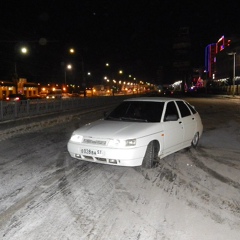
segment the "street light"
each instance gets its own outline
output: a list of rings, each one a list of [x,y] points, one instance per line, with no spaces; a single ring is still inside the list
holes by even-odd
[[[22,47],[21,50],[21,51],[23,54],[27,54],[28,53],[28,49],[26,47]]]
[[[206,70],[204,70],[205,75],[206,73],[205,86],[205,92],[207,95],[207,86],[208,82],[207,84],[208,80],[208,71]]]
[[[70,54],[74,54],[75,52],[76,51],[72,48],[69,49]]]
[[[81,63],[82,79],[82,86],[84,89],[83,88],[84,92],[84,97],[86,97],[86,84],[87,86],[86,82],[85,75],[84,65],[83,54],[80,54],[81,59]],[[75,54],[79,54],[80,53],[76,53],[74,48],[70,48],[69,50],[70,54],[77,55]]]
[[[230,52],[232,53],[228,53],[228,55],[233,55],[233,97],[235,94],[235,58],[236,52]]]
[[[66,84],[66,70],[68,70],[72,69],[72,65],[70,64],[68,64],[65,69],[65,86]]]
[[[28,53],[28,48],[26,47],[21,47],[20,49],[20,53],[23,55],[27,55]],[[15,59],[15,77],[17,78],[18,77],[17,70],[17,64]]]
[[[19,80],[17,68],[17,56],[15,56],[14,68],[13,81],[15,84],[16,89],[16,93],[18,93],[18,86]],[[17,50],[19,51],[21,55],[27,55],[28,53],[28,48],[26,47],[22,47],[19,49]]]

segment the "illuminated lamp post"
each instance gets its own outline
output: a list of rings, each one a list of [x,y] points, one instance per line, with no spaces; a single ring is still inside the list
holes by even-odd
[[[28,49],[26,47],[22,47],[20,50],[20,53],[24,55],[26,55],[28,53]],[[15,74],[17,77],[17,65],[15,60]]]
[[[205,75],[206,73],[206,77],[205,82],[206,80],[205,87],[205,92],[207,95],[207,86],[208,82],[207,84],[208,80],[208,71],[206,70],[204,70]]]
[[[136,78],[133,78],[134,82],[135,80],[137,91],[137,95],[139,92],[139,86]]]
[[[235,58],[236,52],[230,52],[232,53],[228,53],[228,55],[233,55],[233,97],[235,94]]]
[[[16,56],[15,59],[14,68],[13,81],[16,85],[15,84],[16,88],[16,93],[18,93],[18,76],[17,69]],[[28,53],[28,48],[26,47],[21,47],[20,50],[21,55],[27,55]]]
[[[81,64],[82,80],[82,85],[84,93],[84,97],[86,97],[86,86],[87,86],[85,77],[84,62],[83,58],[83,54],[80,54],[81,60]],[[75,55],[76,53],[75,54],[75,50],[74,48],[70,48],[69,51],[70,54]]]
[[[121,70],[119,70],[119,74],[122,75],[123,73],[123,71]]]
[[[68,70],[72,69],[72,65],[70,64],[68,64],[65,69],[65,84],[66,86],[67,82],[67,77],[66,74],[67,76],[66,72],[68,72],[66,70]]]

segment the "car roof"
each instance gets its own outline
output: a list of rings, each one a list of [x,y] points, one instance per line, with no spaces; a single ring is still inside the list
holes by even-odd
[[[166,97],[137,97],[135,98],[130,98],[123,101],[146,101],[150,102],[148,101],[153,102],[166,102],[174,100],[174,101],[178,100],[179,101],[184,101],[181,99]]]

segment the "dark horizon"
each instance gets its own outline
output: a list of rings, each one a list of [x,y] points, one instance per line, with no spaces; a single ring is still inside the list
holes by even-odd
[[[76,73],[75,78],[79,79],[82,75],[82,58],[85,72],[91,72],[95,81],[99,82],[107,70],[104,63],[109,62],[112,71],[115,75],[118,69],[122,69],[126,75],[130,74],[135,77],[148,81],[157,81],[159,68],[164,70],[163,80],[172,81],[170,76],[172,60],[172,46],[176,32],[181,27],[189,27],[192,50],[192,67],[199,67],[204,66],[204,50],[207,45],[216,42],[223,35],[238,34],[238,19],[236,1],[223,6],[205,2],[193,3],[189,1],[180,1],[176,3],[172,3],[165,1],[113,1],[72,1],[57,3],[53,1],[43,1],[36,6],[33,1],[25,1],[25,6],[20,2],[9,1],[2,4],[0,18],[3,24],[0,30],[1,37],[0,42],[0,80],[10,80],[16,65],[19,76],[27,78],[30,82],[63,81],[65,72],[64,66],[72,61],[75,67],[69,75]],[[28,56],[19,55],[18,48],[22,45],[28,46],[29,50]],[[75,48],[77,54],[74,58],[68,54],[68,48]]]

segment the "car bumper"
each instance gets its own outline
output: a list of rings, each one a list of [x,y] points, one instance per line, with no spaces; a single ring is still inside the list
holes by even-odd
[[[123,149],[98,147],[80,146],[78,144],[71,142],[69,142],[67,146],[70,156],[76,159],[92,162],[104,164],[123,166],[127,166],[132,167],[137,166],[141,166],[146,150],[146,146],[130,148]],[[94,150],[89,150],[89,153],[84,153],[84,149],[92,149]],[[101,154],[96,153],[96,151],[101,152]]]

